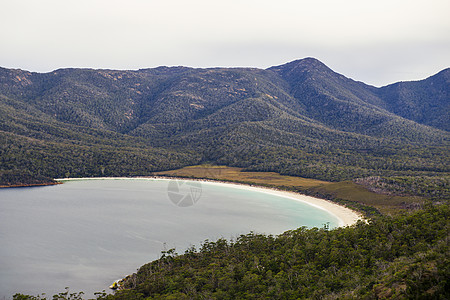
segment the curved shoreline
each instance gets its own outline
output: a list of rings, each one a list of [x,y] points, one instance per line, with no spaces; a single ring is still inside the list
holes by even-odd
[[[78,178],[66,178],[54,179],[59,182],[64,181],[93,180],[170,180],[184,180],[197,181],[209,184],[219,185],[256,191],[302,202],[315,207],[326,211],[336,217],[339,222],[339,227],[351,226],[359,220],[364,220],[363,214],[328,200],[318,198],[305,195],[299,193],[261,186],[249,184],[229,182],[227,181],[214,180],[178,177],[156,176],[149,176],[147,177],[100,177]]]
[[[0,189],[3,188],[18,188],[35,187],[48,186],[60,184],[62,183],[58,182],[49,182],[47,183],[40,183],[24,184],[6,185],[0,185]]]

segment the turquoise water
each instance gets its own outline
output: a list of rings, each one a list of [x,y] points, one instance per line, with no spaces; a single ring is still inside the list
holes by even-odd
[[[338,225],[338,219],[327,212],[295,200],[238,187],[195,182],[160,180],[122,180],[104,179],[94,180],[68,181],[61,185],[41,187],[0,189],[0,298],[10,298],[16,292],[38,294],[45,292],[48,296],[63,291],[66,286],[73,292],[83,291],[88,294],[105,289],[115,280],[135,272],[138,267],[160,257],[161,251],[174,248],[179,254],[192,245],[198,245],[206,239],[213,240],[223,237],[229,239],[253,231],[258,233],[277,234],[303,226],[321,227],[329,221],[332,228]]]

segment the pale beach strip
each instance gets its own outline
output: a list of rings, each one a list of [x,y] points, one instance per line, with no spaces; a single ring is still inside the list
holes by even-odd
[[[77,178],[66,178],[54,179],[59,182],[68,181],[97,180],[164,180],[168,181],[172,180],[195,181],[206,184],[217,185],[232,188],[244,189],[273,195],[285,198],[302,202],[309,205],[326,211],[334,216],[338,219],[338,226],[342,227],[354,225],[359,220],[364,220],[364,217],[360,213],[343,206],[330,201],[305,195],[293,192],[285,191],[277,189],[245,184],[203,179],[196,179],[172,177],[155,176],[151,177],[99,177]]]
[[[227,187],[237,188],[255,191],[273,195],[293,200],[299,201],[319,209],[324,210],[336,217],[338,220],[339,227],[350,226],[354,224],[359,220],[364,220],[363,216],[360,213],[330,201],[301,194],[293,192],[280,190],[264,187],[243,184],[239,184],[226,182],[220,182],[204,180],[199,181],[209,184],[226,186]]]

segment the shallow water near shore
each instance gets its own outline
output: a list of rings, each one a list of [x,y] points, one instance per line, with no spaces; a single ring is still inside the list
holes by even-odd
[[[34,294],[46,293],[48,297],[69,287],[71,292],[85,291],[87,297],[92,297],[93,292],[105,290],[115,280],[135,272],[138,267],[160,257],[161,251],[173,248],[181,254],[192,245],[199,246],[204,239],[215,240],[222,237],[229,239],[251,231],[268,234],[277,234],[303,226],[312,227],[323,227],[328,221],[331,228],[339,224],[338,218],[326,211],[299,201],[261,191],[246,189],[238,186],[184,181],[134,179],[130,180],[101,179],[68,181],[61,185],[27,188],[0,189],[0,298],[10,299],[15,292]]]

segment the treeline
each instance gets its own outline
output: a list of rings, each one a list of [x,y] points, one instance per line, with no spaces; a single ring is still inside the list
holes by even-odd
[[[42,178],[83,177],[124,176],[134,176],[151,175],[152,172],[157,171],[177,168],[198,162],[200,156],[188,151],[180,152],[148,147],[137,147],[132,144],[128,146],[100,145],[80,145],[19,138],[12,136],[0,134],[0,180],[0,185],[18,185],[29,182],[31,177]]]
[[[435,176],[448,174],[450,161],[444,146],[434,146],[403,144],[387,139],[381,140],[370,138],[361,135],[335,134],[326,131],[320,133],[312,128],[307,138],[300,134],[279,131],[259,123],[252,123],[243,125],[229,130],[219,136],[211,138],[212,142],[206,150],[205,157],[210,161],[220,164],[245,168],[250,171],[274,171],[284,175],[289,175],[333,181],[351,180],[355,178],[374,176]]]
[[[389,177],[372,176],[374,177],[358,178],[353,181],[364,186],[370,190],[377,193],[396,195],[409,195],[425,197],[433,200],[446,199],[450,199],[450,176],[437,176],[433,177],[425,176],[411,176]]]
[[[273,171],[283,174],[332,181],[339,181],[372,176],[396,177],[401,176],[445,176],[449,174],[450,158],[447,151],[450,139],[449,133],[401,118],[385,110],[373,88],[340,76],[316,60],[308,59],[269,70],[247,69],[220,69],[162,68],[134,71],[64,69],[45,74],[30,73],[18,70],[0,69],[0,170],[46,177],[113,176],[145,175],[152,171],[171,169],[206,162],[239,167],[255,171]],[[424,93],[433,92],[440,81],[427,81]]]
[[[367,224],[360,222],[356,226],[331,230],[302,228],[288,232],[276,237],[251,233],[239,237],[236,241],[219,240],[215,242],[205,241],[198,250],[194,248],[188,249],[184,255],[177,255],[173,250],[165,251],[160,259],[144,266],[133,276],[126,280],[125,286],[126,290],[119,291],[108,299],[263,299],[282,299],[315,298],[340,299],[344,298],[389,299],[447,299],[450,295],[450,267],[448,237],[450,211],[448,205],[430,206],[422,211],[393,218],[384,216],[375,218]]]
[[[47,185],[56,184],[53,178],[47,177],[21,171],[16,171],[12,170],[2,171],[0,169],[0,187],[5,187],[26,186]]]
[[[114,295],[96,294],[99,299],[117,300],[140,299],[412,299],[448,299],[450,295],[450,257],[448,238],[450,209],[448,205],[429,205],[425,209],[394,217],[378,216],[366,223],[360,222],[353,226],[328,230],[326,224],[321,228],[302,228],[286,232],[278,236],[269,236],[252,233],[242,235],[233,241],[222,239],[213,242],[206,240],[197,249],[193,246],[179,256],[173,248],[162,252],[161,258],[141,267],[136,274],[127,277],[122,286]],[[53,296],[57,299],[81,299],[83,294],[66,292]],[[14,300],[46,298],[16,294]]]
[[[268,136],[272,134],[276,136],[277,132],[271,132],[259,138],[260,131],[250,126],[235,132],[225,132],[213,131],[199,135],[185,135],[171,139],[158,138],[157,147],[150,146],[148,142],[125,136],[121,139],[117,134],[99,136],[94,134],[78,132],[76,140],[68,138],[30,138],[0,133],[0,171],[14,171],[53,178],[65,177],[121,176],[148,175],[154,171],[174,169],[204,162],[211,162],[222,165],[241,167],[248,171],[274,171],[284,175],[290,175],[332,181],[352,180],[356,178],[378,176],[393,178],[408,177],[430,178],[422,182],[419,195],[424,195],[426,189],[431,194],[434,188],[440,189],[431,178],[445,178],[449,172],[449,159],[443,147],[425,147],[408,146],[406,151],[401,151],[394,145],[386,143],[381,145],[366,145],[366,149],[347,149],[337,144],[334,148],[328,143],[322,143],[315,140],[303,146],[292,145],[286,140],[273,143]],[[436,189],[434,197],[438,198],[449,194]],[[406,191],[410,186],[401,188]],[[352,144],[358,143],[357,138]]]

